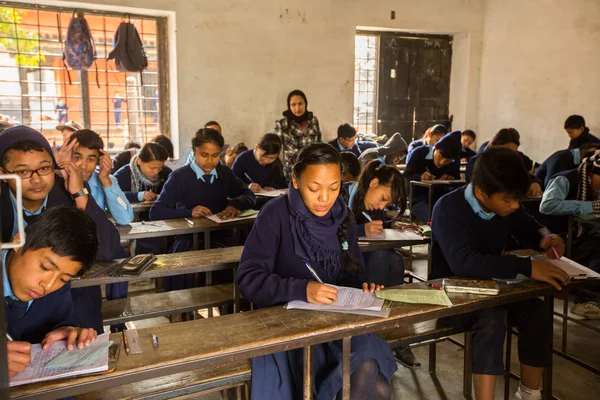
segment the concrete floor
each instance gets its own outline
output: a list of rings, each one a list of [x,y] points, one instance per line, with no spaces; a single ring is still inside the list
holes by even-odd
[[[394,400],[408,399],[413,400],[453,400],[463,399],[463,350],[448,340],[437,344],[437,373],[435,377],[428,373],[429,346],[414,347],[414,353],[422,364],[422,369],[410,370],[400,366],[392,381]],[[553,359],[554,364],[553,379],[553,395],[560,400],[577,400],[600,399],[600,377],[555,355]],[[600,369],[600,334],[569,321],[568,329],[569,335],[567,352]],[[167,318],[161,317],[127,323],[128,328],[144,328],[169,323]],[[554,323],[554,347],[559,349],[562,338],[562,320],[555,316]],[[519,373],[517,338],[513,336],[512,359],[511,371]],[[423,260],[413,264],[413,271],[420,275],[425,274],[426,264]],[[497,381],[496,399],[503,399],[504,380],[500,376]],[[152,286],[149,282],[143,282],[137,285],[130,285],[131,290],[146,290]],[[510,399],[514,399],[518,381],[511,379]],[[222,398],[219,393],[198,397],[207,400],[217,400]],[[556,299],[555,306],[556,311],[562,311],[562,300]],[[600,328],[600,321],[591,321],[591,325]],[[455,339],[462,342],[464,337],[458,334]]]

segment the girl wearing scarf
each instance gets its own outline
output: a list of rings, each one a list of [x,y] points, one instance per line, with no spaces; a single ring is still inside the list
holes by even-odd
[[[301,300],[317,304],[331,304],[337,297],[337,290],[328,285],[336,285],[361,288],[366,291],[377,291],[381,286],[365,282],[366,273],[356,238],[356,224],[340,193],[342,184],[339,153],[332,147],[325,143],[309,145],[299,152],[297,161],[292,168],[293,173],[289,193],[267,203],[259,215],[245,245],[236,279],[239,288],[244,297],[260,307],[277,306],[293,300]],[[390,378],[397,368],[389,346],[376,335],[369,334],[352,338],[351,377],[351,398],[391,399]],[[303,349],[298,349],[254,358],[252,364],[252,398],[292,399],[302,397],[303,381]],[[341,391],[342,347],[341,340],[314,346],[315,398],[331,400]],[[318,283],[304,263],[309,263],[324,283]]]
[[[290,181],[292,173],[292,167],[300,150],[312,143],[316,143],[323,142],[318,120],[313,114],[307,110],[307,99],[304,93],[299,90],[294,90],[287,95],[287,103],[288,109],[283,112],[284,119],[276,121],[274,132],[281,137],[283,145],[283,161],[285,178]]]
[[[144,145],[138,155],[133,155],[129,163],[118,170],[114,175],[130,203],[135,203],[145,201],[152,201],[156,200],[165,182],[172,171],[164,165],[169,156],[169,151],[157,143],[150,142]]]
[[[562,237],[567,234],[569,216],[584,216],[590,214],[600,214],[600,151],[596,151],[592,156],[583,160],[578,168],[556,174],[554,178],[550,181],[543,196],[539,209],[541,213],[554,216],[552,230],[556,232],[562,232]],[[573,260],[595,271],[600,272],[600,229],[598,225],[582,224],[575,224],[575,232],[569,232],[573,237],[571,256]],[[576,294],[575,303],[570,312],[588,319],[600,319],[600,307],[597,296],[585,294],[581,292]]]

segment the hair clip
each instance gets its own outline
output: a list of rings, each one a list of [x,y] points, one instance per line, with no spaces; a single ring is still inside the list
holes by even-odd
[[[342,243],[342,247],[344,251],[347,251],[349,247],[348,244],[348,243],[349,242],[345,241],[343,242]]]

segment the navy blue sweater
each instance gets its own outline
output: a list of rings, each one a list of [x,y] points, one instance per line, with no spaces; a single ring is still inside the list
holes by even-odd
[[[432,220],[432,250],[431,255],[432,271],[428,278],[433,279],[450,276],[474,277],[488,279],[493,278],[508,279],[515,278],[518,273],[531,277],[531,260],[513,255],[502,255],[505,245],[511,236],[518,241],[521,247],[538,249],[541,238],[538,231],[542,226],[522,208],[507,217],[496,216],[489,220],[485,220],[476,215],[464,196],[466,185],[442,197],[434,206]]]
[[[467,161],[472,157],[474,157],[477,153],[470,148],[464,148],[462,149],[461,149],[459,158],[462,160],[463,159],[467,159]]]
[[[233,173],[246,184],[255,183],[263,187],[272,187],[276,189],[280,189],[287,188],[287,184],[283,172],[283,167],[279,158],[269,165],[262,165],[255,159],[254,150],[248,150],[243,152],[237,157],[232,166]],[[252,180],[252,182],[244,175],[247,174]]]
[[[119,169],[114,175],[117,180],[120,187],[126,196],[130,203],[136,203],[140,202],[138,195],[139,192],[132,192],[132,176],[131,169],[129,163]],[[159,174],[159,177],[165,182],[168,178],[172,171],[169,167],[165,166],[164,167]],[[162,188],[163,184],[159,185],[155,192],[157,194],[161,193]],[[148,187],[142,191],[150,190],[150,187]]]
[[[569,148],[570,149],[577,149],[581,147],[585,144],[591,143],[600,144],[600,139],[593,135],[588,131],[589,132],[585,132],[577,138],[570,141]]]
[[[532,171],[536,168],[539,167],[539,164],[535,162],[526,155],[520,151],[518,151],[519,154],[522,158],[528,171]],[[489,141],[485,141],[479,148],[477,152],[477,154],[479,154],[486,150],[489,144]]]
[[[294,300],[307,301],[306,286],[314,278],[304,264],[302,258],[295,255],[294,249],[296,245],[290,233],[291,229],[288,196],[284,195],[270,201],[261,210],[245,243],[238,271],[236,275],[236,281],[240,291],[244,297],[261,307],[267,307],[285,303]],[[340,270],[334,280],[329,281],[326,271],[317,264],[311,265],[326,284],[360,288],[366,277],[365,271],[356,237],[356,226],[350,222],[347,227],[347,241],[349,245],[349,250],[361,264],[361,270],[357,275],[351,276]],[[337,237],[320,237],[315,239],[323,242],[330,241],[339,241]]]
[[[480,153],[476,154],[476,155],[469,159],[466,168],[465,174],[466,182],[471,182],[475,163],[478,158],[480,154]],[[530,173],[529,175],[532,183],[539,183],[543,190],[544,186],[541,180],[535,175]],[[523,153],[518,153],[522,156],[527,157],[522,154]]]
[[[422,146],[417,148],[410,153],[408,155],[406,167],[404,173],[404,177],[409,181],[421,181],[421,177],[424,172],[428,171],[438,179],[442,177],[445,174],[453,177],[454,180],[460,180],[460,160],[458,159],[447,165],[439,167],[436,166],[433,159],[426,159],[426,157],[430,151],[431,146]],[[418,198],[427,197],[428,192],[426,188],[418,187],[414,187],[414,198]]]
[[[547,186],[550,180],[558,173],[564,171],[573,169],[577,167],[574,160],[571,150],[561,150],[554,153],[543,162],[540,167],[536,170],[535,175],[543,184],[543,189]]]
[[[219,213],[230,205],[240,210],[250,209],[254,206],[256,199],[254,193],[238,178],[234,174],[228,167],[220,164],[217,168],[219,176],[211,185],[198,178],[190,165],[186,165],[174,171],[165,184],[157,200],[150,209],[150,220],[157,220],[191,218],[193,208],[199,205],[209,208],[213,214]]]
[[[34,300],[26,314],[20,319],[15,315],[10,306],[5,306],[8,332],[15,341],[25,341],[31,343],[40,343],[46,334],[59,327],[64,326],[79,326],[73,314],[73,303],[70,289],[71,285],[68,283],[60,289],[44,297]]]
[[[358,158],[361,154],[361,151],[358,145],[358,143],[355,143],[353,147],[350,149],[346,149],[342,151],[350,151],[356,155]],[[329,144],[337,150],[338,152],[341,151],[339,146],[338,144],[338,140],[337,138],[327,143]]]

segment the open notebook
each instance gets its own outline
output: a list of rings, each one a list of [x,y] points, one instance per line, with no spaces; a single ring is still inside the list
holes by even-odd
[[[10,387],[31,383],[107,371],[109,360],[109,348],[112,343],[109,339],[109,333],[104,334],[99,335],[93,343],[82,349],[75,349],[71,351],[67,351],[66,346],[66,341],[59,341],[55,342],[46,350],[42,350],[40,343],[31,345],[31,365],[10,380]]]
[[[368,242],[375,241],[391,241],[414,240],[422,240],[427,238],[418,234],[411,230],[384,229],[380,235],[367,237],[367,236],[358,237],[358,241],[364,241]]]
[[[288,188],[284,188],[286,189],[280,189],[269,191],[264,190],[264,189],[255,194],[258,196],[265,197],[278,197],[280,196],[288,193]]]
[[[307,303],[303,301],[291,301],[286,306],[287,309],[297,309],[346,313],[385,317],[389,316],[390,308],[384,306],[385,300],[378,298],[372,293],[366,293],[361,289],[328,285],[338,289],[338,300],[329,305]]]
[[[595,279],[600,279],[600,274],[582,265],[577,263],[569,258],[563,257],[557,260],[551,260],[547,259],[542,255],[531,256],[531,260],[538,261],[543,261],[548,262],[560,268],[571,276],[572,279],[586,279],[590,278]]]
[[[215,215],[206,216],[206,217],[214,222],[219,223],[228,223],[243,220],[250,219],[254,219],[259,212],[260,211],[256,210],[250,209],[251,210],[246,210],[242,211],[238,217],[231,218],[227,219],[222,219]]]

